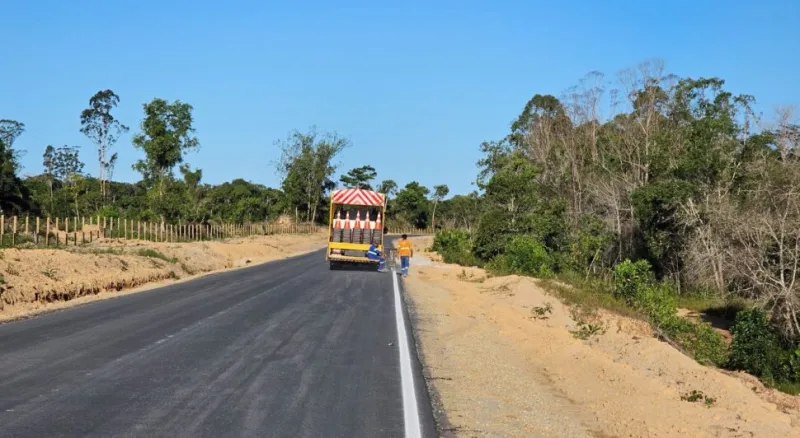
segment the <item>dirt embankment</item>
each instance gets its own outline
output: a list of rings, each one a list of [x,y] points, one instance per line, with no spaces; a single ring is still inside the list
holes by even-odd
[[[800,398],[765,389],[757,380],[747,375],[728,373],[701,365],[653,337],[647,323],[602,312],[593,316],[580,315],[538,286],[534,279],[513,276],[488,278],[483,270],[442,264],[438,256],[421,250],[430,246],[430,237],[413,240],[417,249],[406,284],[412,303],[415,326],[430,389],[444,415],[444,436],[605,437],[800,437]]]
[[[322,234],[260,236],[219,241],[184,243],[162,243],[130,240],[102,239],[81,247],[65,249],[0,249],[0,321],[7,320],[100,298],[115,296],[104,292],[128,291],[144,285],[158,285],[164,282],[184,279],[199,274],[269,261],[316,250],[324,246],[327,236]]]

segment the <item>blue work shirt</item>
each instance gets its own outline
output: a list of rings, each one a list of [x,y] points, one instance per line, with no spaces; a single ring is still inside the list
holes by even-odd
[[[374,243],[369,248],[367,252],[367,258],[372,259],[380,259],[381,253],[381,252]]]

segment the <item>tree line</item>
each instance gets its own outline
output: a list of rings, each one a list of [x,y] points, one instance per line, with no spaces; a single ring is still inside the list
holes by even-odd
[[[192,167],[186,160],[187,154],[200,149],[200,141],[195,134],[192,105],[178,100],[173,101],[157,98],[142,105],[143,117],[130,143],[145,155],[131,166],[141,175],[140,181],[132,183],[114,181],[113,177],[119,154],[117,142],[132,129],[114,116],[121,99],[113,90],[105,89],[94,94],[79,115],[79,129],[96,150],[96,176],[90,175],[76,145],[43,145],[41,174],[25,178],[19,176],[21,151],[14,148],[15,142],[26,130],[24,123],[10,119],[0,120],[0,207],[6,216],[21,215],[62,217],[99,215],[165,223],[251,222],[277,219],[281,215],[291,216],[295,222],[327,223],[330,192],[336,187],[359,187],[380,190],[392,197],[387,224],[428,228],[434,225],[438,210],[446,223],[448,208],[443,201],[450,189],[443,185],[428,189],[413,181],[400,190],[392,179],[372,187],[378,173],[369,165],[355,168],[333,180],[339,166],[336,162],[337,155],[352,143],[337,133],[319,132],[314,126],[306,132],[292,131],[286,139],[274,142],[281,158],[274,163],[283,180],[278,189],[239,179],[217,185],[203,183],[203,169]]]
[[[723,303],[744,302],[735,327],[733,350],[706,355],[714,362],[746,370],[770,380],[800,382],[800,131],[793,107],[780,107],[774,117],[765,118],[754,111],[755,97],[731,92],[720,78],[681,78],[667,73],[659,61],[651,61],[621,72],[613,81],[594,71],[560,96],[539,93],[530,98],[504,138],[483,143],[477,183],[482,193],[462,202],[474,202],[468,223],[478,223],[471,233],[448,233],[437,237],[437,247],[456,263],[485,265],[497,271],[578,279],[607,279],[594,285],[648,314],[653,321],[697,351],[701,343],[721,348],[713,333],[701,328],[691,330],[674,318],[675,303],[692,296]]]

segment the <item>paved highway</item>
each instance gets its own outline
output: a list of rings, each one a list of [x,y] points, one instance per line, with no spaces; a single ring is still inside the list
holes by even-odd
[[[386,437],[435,436],[436,431],[411,332],[403,306],[396,308],[402,290],[395,274],[358,271],[329,271],[321,251],[302,256],[206,277],[157,289],[97,302],[0,326],[0,437],[88,436],[247,437]]]

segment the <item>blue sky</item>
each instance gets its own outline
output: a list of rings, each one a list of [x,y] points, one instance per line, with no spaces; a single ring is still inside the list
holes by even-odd
[[[14,146],[25,151],[23,174],[39,174],[45,145],[79,145],[88,172],[97,175],[96,152],[79,130],[79,114],[95,91],[111,87],[122,99],[116,115],[132,129],[115,147],[120,156],[114,179],[134,181],[140,177],[129,166],[142,155],[129,143],[141,120],[142,104],[156,97],[192,103],[202,149],[186,157],[190,165],[203,168],[205,182],[217,184],[238,177],[272,186],[280,185],[271,163],[279,155],[273,143],[293,129],[307,130],[311,125],[349,137],[354,145],[340,156],[341,170],[372,163],[380,179],[392,178],[402,185],[414,179],[426,185],[449,184],[452,194],[472,191],[481,141],[501,138],[529,98],[536,93],[558,94],[592,70],[602,71],[609,77],[648,58],[662,58],[670,72],[683,76],[716,76],[724,78],[731,92],[753,94],[764,114],[779,104],[800,103],[800,26],[800,2],[795,0],[642,2],[638,1],[409,1],[405,2],[319,1],[104,1],[5,0],[0,36],[5,45],[0,57],[0,117],[23,121],[28,128]]]

